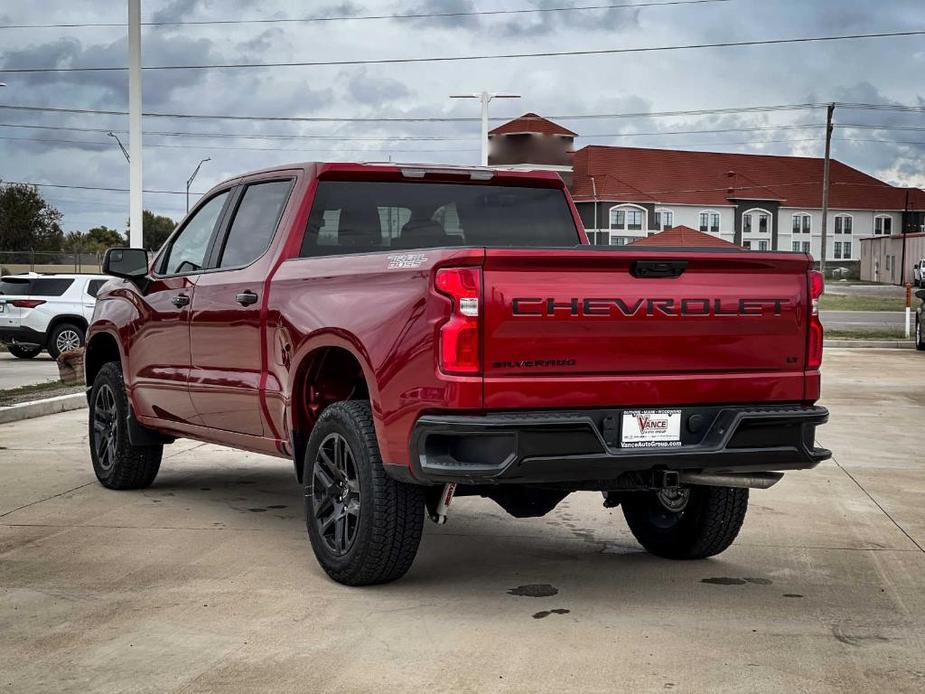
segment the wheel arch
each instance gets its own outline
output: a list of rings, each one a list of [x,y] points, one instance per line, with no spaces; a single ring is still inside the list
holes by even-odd
[[[123,379],[124,377],[124,362],[121,347],[118,340],[112,333],[105,331],[97,331],[87,337],[85,348],[84,366],[85,370],[85,382],[88,388],[92,387],[93,382],[103,365],[110,361],[118,361],[123,369]]]
[[[55,316],[49,323],[46,334],[50,340],[52,334],[57,327],[64,323],[69,323],[74,324],[81,328],[86,335],[88,328],[88,323],[85,317],[75,314],[61,314]]]
[[[297,476],[301,482],[302,476],[301,463],[310,434],[318,417],[326,407],[338,401],[354,399],[369,399],[375,417],[379,395],[373,371],[366,353],[358,342],[339,335],[326,334],[307,341],[298,352],[298,356],[292,363],[289,387],[289,404],[287,420],[293,443],[293,460]]]

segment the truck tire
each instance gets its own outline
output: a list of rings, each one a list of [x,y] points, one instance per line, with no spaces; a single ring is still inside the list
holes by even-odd
[[[625,518],[634,536],[647,551],[658,556],[673,559],[701,559],[719,554],[729,547],[738,534],[746,514],[748,499],[748,488],[693,486],[675,490],[661,490],[654,492],[636,492],[623,494],[622,505]]]
[[[330,578],[344,585],[359,586],[390,582],[403,576],[412,565],[421,539],[425,505],[423,487],[396,482],[386,474],[382,464],[369,402],[354,400],[335,403],[324,410],[310,435],[303,464],[303,480],[307,531],[317,560]]]
[[[916,317],[915,334],[915,345],[917,350],[921,351],[925,351],[925,336],[923,336],[923,330],[921,317],[917,313]]]
[[[89,440],[94,471],[101,484],[107,488],[121,490],[146,488],[152,484],[159,470],[163,449],[162,445],[135,446],[130,443],[127,428],[127,420],[130,412],[120,363],[113,361],[105,364],[95,377],[90,395],[89,408]]]
[[[53,359],[57,360],[61,353],[84,346],[85,342],[85,330],[81,327],[72,323],[62,323],[54,327],[52,331],[47,344],[47,351]]]
[[[17,344],[9,344],[7,347],[7,351],[16,358],[21,359],[31,359],[38,355],[43,349],[39,346],[32,346],[28,347]]]

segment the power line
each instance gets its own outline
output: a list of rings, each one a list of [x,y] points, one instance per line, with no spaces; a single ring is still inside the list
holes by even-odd
[[[378,15],[362,15],[320,16],[297,18],[267,18],[261,19],[160,21],[156,20],[141,22],[141,26],[155,27],[176,26],[309,23],[344,21],[394,20],[438,18],[460,18],[478,16],[518,15],[546,13],[563,13],[594,10],[627,9],[653,7],[725,3],[733,0],[667,0],[653,2],[567,6],[505,10],[467,11]],[[0,29],[71,28],[126,28],[125,22],[93,22],[82,23],[22,24],[0,25]]]
[[[643,53],[721,48],[750,47],[870,39],[908,37],[925,35],[925,30],[900,31],[756,40],[658,46],[521,53],[487,54],[462,56],[433,56],[427,57],[314,61],[288,61],[257,63],[229,63],[144,66],[141,70],[152,71],[273,68],[298,67],[340,67],[364,65],[384,65],[457,62],[548,57],[565,57]],[[125,72],[128,68],[116,66],[101,67],[1,68],[0,74],[81,73]]]
[[[268,116],[150,112],[144,112],[144,117],[281,122],[328,123],[372,123],[376,122],[417,123],[477,122],[481,119],[477,117],[419,117],[409,116],[349,117],[319,116]],[[767,112],[801,110],[825,108],[828,103],[804,103],[798,104],[683,110],[652,112],[609,113],[593,114],[552,114],[545,119],[568,120],[579,120],[621,118],[645,118]],[[127,111],[9,105],[0,105],[0,109],[30,112],[44,112],[128,116]],[[517,117],[490,117],[493,122],[509,121]],[[520,117],[525,120],[542,120],[542,117]]]

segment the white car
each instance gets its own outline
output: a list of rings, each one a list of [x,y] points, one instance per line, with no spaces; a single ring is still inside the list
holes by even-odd
[[[26,273],[0,277],[0,342],[6,343],[8,351],[17,358],[31,359],[45,349],[55,360],[63,352],[83,346],[88,323],[92,316],[98,291],[110,278],[103,275]]]

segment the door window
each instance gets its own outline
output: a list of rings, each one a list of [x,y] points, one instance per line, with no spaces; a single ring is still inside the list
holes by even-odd
[[[264,254],[272,239],[281,217],[292,186],[291,180],[250,184],[245,190],[231,224],[218,266],[224,268],[247,266]]]
[[[160,267],[161,274],[171,275],[195,272],[202,269],[211,238],[228,196],[228,191],[224,191],[207,201],[187,223],[174,239],[166,252]]]
[[[92,280],[89,281],[86,289],[86,293],[90,296],[96,298],[101,288],[108,280]]]

